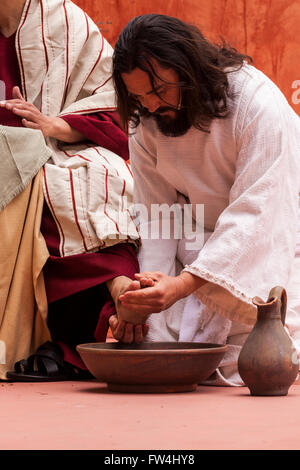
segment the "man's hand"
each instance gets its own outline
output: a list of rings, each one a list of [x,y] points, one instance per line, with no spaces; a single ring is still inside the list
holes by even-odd
[[[85,140],[83,134],[72,128],[69,124],[59,117],[52,117],[43,115],[36,106],[24,100],[19,87],[13,87],[13,99],[0,102],[0,107],[4,107],[20,117],[24,126],[25,127],[42,131],[45,138],[50,137],[69,143]]]
[[[134,325],[121,320],[118,320],[117,315],[112,315],[109,319],[109,324],[114,338],[124,343],[141,343],[147,334],[149,330],[149,325],[145,324]]]
[[[180,299],[185,297],[191,294],[198,288],[202,286],[206,281],[185,271],[176,277],[166,275],[161,272],[145,272],[135,274],[136,279],[140,281],[151,278],[155,281],[154,286],[134,291],[128,291],[121,295],[119,299],[124,307],[129,310],[139,310],[140,314],[147,314],[158,313],[168,308]]]
[[[51,136],[53,133],[53,128],[54,124],[53,122],[53,118],[43,115],[34,105],[25,101],[20,91],[19,87],[13,87],[13,99],[1,102],[0,106],[5,108],[11,111],[15,114],[22,118],[22,122],[24,126],[28,128],[41,130],[44,136],[47,137]]]

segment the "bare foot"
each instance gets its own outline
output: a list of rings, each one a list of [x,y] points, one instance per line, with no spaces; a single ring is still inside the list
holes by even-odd
[[[112,315],[109,319],[109,323],[113,337],[123,343],[142,343],[149,330],[149,325],[146,323],[142,325],[140,324],[134,325],[131,323],[127,323],[118,319],[117,315]]]
[[[148,315],[142,315],[138,312],[126,309],[118,299],[116,307],[118,318],[121,320],[132,323],[136,325],[145,323]],[[127,287],[120,291],[120,295],[128,291],[133,291],[138,290],[142,288],[153,287],[154,283],[153,279],[147,278],[143,278],[139,281],[135,280],[130,282]]]

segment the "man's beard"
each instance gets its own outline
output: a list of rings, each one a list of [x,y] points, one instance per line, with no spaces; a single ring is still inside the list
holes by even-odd
[[[172,117],[167,115],[163,115],[158,113],[153,114],[153,118],[157,124],[158,128],[163,135],[173,137],[178,137],[183,135],[187,133],[191,126],[187,114],[184,109],[174,111],[176,116]]]
[[[147,117],[152,117],[155,121],[159,130],[163,135],[171,137],[178,137],[183,135],[187,133],[191,126],[185,107],[179,110],[169,107],[160,107],[155,113],[151,113],[144,108],[142,114]],[[163,113],[170,111],[174,112],[174,116],[170,116]]]

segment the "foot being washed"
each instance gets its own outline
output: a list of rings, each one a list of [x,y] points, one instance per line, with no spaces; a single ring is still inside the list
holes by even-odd
[[[145,323],[148,315],[140,314],[138,310],[129,310],[124,307],[119,299],[120,296],[126,292],[137,290],[148,287],[152,287],[155,282],[151,279],[132,280],[123,276],[119,277],[107,282],[107,285],[109,289],[116,306],[117,314],[110,317],[109,324],[114,338],[126,343],[139,342],[143,341],[144,337],[148,332],[148,325]]]

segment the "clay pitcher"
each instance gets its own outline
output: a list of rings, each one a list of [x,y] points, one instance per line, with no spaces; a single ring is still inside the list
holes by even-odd
[[[284,328],[287,302],[287,298],[285,289],[278,287],[274,287],[270,292],[266,303],[258,297],[253,298],[253,302],[257,307],[258,314],[256,323],[243,346],[238,359],[238,368],[240,375],[246,386],[250,389],[251,395],[268,396],[276,396],[287,395],[289,388],[296,378],[299,370],[299,362],[296,351],[289,337]]]

